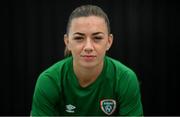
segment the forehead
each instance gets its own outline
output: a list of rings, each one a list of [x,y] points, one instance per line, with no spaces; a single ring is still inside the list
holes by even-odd
[[[77,31],[83,32],[84,31],[98,31],[103,32],[107,31],[107,24],[106,24],[104,19],[102,17],[94,16],[89,16],[87,17],[82,17],[74,18],[71,23],[70,29],[70,33],[72,30],[72,32]]]

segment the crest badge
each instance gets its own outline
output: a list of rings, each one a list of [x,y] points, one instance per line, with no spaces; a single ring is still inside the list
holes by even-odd
[[[116,101],[112,99],[105,99],[100,101],[100,105],[102,110],[105,114],[110,115],[115,111],[116,107]]]

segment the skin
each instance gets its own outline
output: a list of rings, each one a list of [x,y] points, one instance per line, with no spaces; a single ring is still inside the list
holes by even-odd
[[[87,16],[89,17],[84,17],[74,18],[71,23],[70,30],[69,28],[69,33],[64,35],[64,40],[65,44],[70,51],[71,51],[73,58],[73,68],[79,82],[80,86],[85,87],[87,86],[96,80],[98,76],[101,72],[103,68],[103,60],[106,52],[111,46],[113,41],[113,37],[112,34],[108,34],[108,31],[107,26],[104,19],[100,17],[96,16]]]

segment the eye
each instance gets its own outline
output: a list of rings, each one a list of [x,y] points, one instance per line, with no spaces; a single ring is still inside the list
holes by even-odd
[[[79,36],[75,37],[74,36],[74,40],[80,41],[84,39],[83,37]]]
[[[103,37],[99,36],[95,36],[94,39],[95,42],[97,42],[103,39]]]

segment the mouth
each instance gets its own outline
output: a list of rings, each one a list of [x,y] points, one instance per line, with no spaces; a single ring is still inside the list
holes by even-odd
[[[82,58],[86,61],[91,61],[95,59],[97,57],[94,55],[81,55]]]

